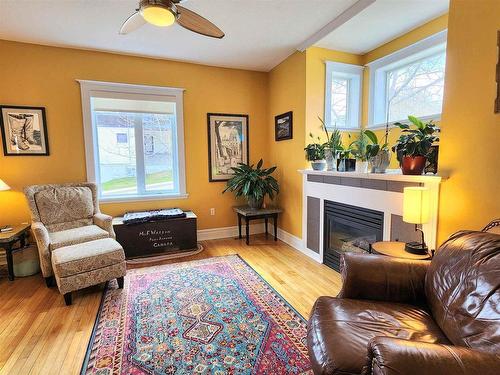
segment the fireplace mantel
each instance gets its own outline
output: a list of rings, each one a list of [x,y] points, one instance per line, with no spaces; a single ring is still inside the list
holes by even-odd
[[[408,186],[423,186],[429,188],[431,200],[431,220],[422,226],[426,239],[427,244],[431,250],[436,248],[438,207],[439,203],[439,186],[447,177],[434,175],[402,175],[400,170],[389,170],[384,174],[350,172],[320,171],[307,169],[297,171],[303,175],[303,211],[302,216],[303,230],[304,252],[317,261],[323,262],[324,242],[325,202],[331,201],[378,211],[384,213],[383,240],[392,240],[396,238],[403,241],[415,240],[407,237],[414,235],[414,227],[402,221],[403,193],[404,188]]]
[[[352,178],[356,178],[376,180],[385,180],[405,182],[425,183],[429,182],[438,183],[447,178],[446,177],[437,175],[403,175],[399,169],[389,169],[385,174],[373,173],[345,172],[329,171],[318,171],[310,169],[303,170],[298,170],[298,172],[307,175],[312,175],[331,176]]]

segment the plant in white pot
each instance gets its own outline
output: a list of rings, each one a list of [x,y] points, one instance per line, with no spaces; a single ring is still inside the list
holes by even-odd
[[[366,136],[371,140],[372,144],[367,144],[367,149],[368,153],[372,155],[369,159],[369,162],[371,166],[371,173],[385,173],[387,168],[390,164],[391,154],[390,149],[388,145],[388,127],[387,125],[384,139],[384,143],[380,145],[378,138],[374,132],[369,131],[365,132]]]
[[[339,152],[343,149],[342,145],[341,132],[335,127],[329,132],[322,118],[318,116],[318,118],[321,122],[321,126],[326,135],[327,141],[323,144],[326,162],[326,166],[328,171],[332,171],[337,169],[337,159]]]
[[[326,165],[325,156],[324,145],[320,141],[320,137],[317,137],[317,142],[311,143],[307,145],[304,149],[306,154],[306,159],[311,162],[311,166],[313,170],[324,170]],[[310,132],[310,137],[314,140],[314,136]]]
[[[236,197],[240,197],[242,196],[246,198],[250,207],[255,209],[259,209],[262,207],[266,194],[272,200],[275,195],[279,193],[279,186],[277,180],[270,175],[276,170],[276,166],[268,168],[262,168],[263,161],[261,158],[254,169],[253,163],[252,165],[240,164],[236,167],[231,168],[235,175],[231,179],[227,181],[227,185],[223,192],[229,191],[234,192]]]
[[[357,138],[357,139],[352,142],[349,147],[352,148],[351,153],[357,159],[356,164],[356,172],[361,173],[368,173],[368,162],[370,158],[376,155],[380,148],[374,146],[373,140],[376,139],[376,135],[370,130],[366,129],[361,129]]]

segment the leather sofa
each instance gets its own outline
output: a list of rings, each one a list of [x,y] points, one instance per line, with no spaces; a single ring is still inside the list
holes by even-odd
[[[308,325],[307,341],[310,359],[315,374],[361,374],[410,375],[451,374],[500,375],[500,235],[492,233],[463,231],[453,235],[440,247],[432,261],[415,261],[375,255],[348,253],[343,257],[342,266],[343,287],[338,297],[320,297],[313,307]]]

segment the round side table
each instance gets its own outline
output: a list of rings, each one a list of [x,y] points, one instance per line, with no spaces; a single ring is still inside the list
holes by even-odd
[[[421,260],[429,260],[433,257],[429,254],[419,255],[410,253],[405,250],[405,242],[395,242],[383,241],[374,243],[371,245],[372,253],[377,254],[398,258],[410,259]]]

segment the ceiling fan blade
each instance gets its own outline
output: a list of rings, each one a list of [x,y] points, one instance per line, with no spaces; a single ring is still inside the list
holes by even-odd
[[[203,17],[192,11],[188,9],[178,5],[176,6],[179,16],[177,19],[177,23],[183,27],[189,30],[209,37],[218,38],[222,38],[225,36],[224,32],[215,25]]]
[[[137,29],[145,24],[146,22],[142,16],[139,12],[135,12],[137,13],[132,14],[123,24],[119,32],[119,34],[124,35],[136,30]]]

